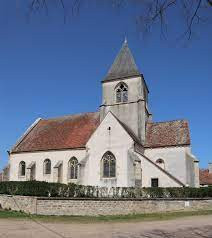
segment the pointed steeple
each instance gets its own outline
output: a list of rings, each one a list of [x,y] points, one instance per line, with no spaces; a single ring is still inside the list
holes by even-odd
[[[128,45],[126,37],[125,40],[120,51],[117,56],[108,73],[104,80],[105,81],[121,78],[137,76],[141,75],[137,67],[134,59]]]

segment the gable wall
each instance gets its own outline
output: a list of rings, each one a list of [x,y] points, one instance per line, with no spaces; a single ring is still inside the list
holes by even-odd
[[[130,182],[128,178],[128,150],[134,143],[133,141],[114,116],[109,112],[100,125],[90,139],[87,144],[88,149],[89,157],[88,163],[86,164],[88,173],[87,185],[104,186],[117,186],[122,187],[131,186]],[[116,179],[106,179],[102,178],[101,167],[101,161],[103,154],[108,151],[111,151],[116,158]],[[107,128],[111,127],[110,132]]]

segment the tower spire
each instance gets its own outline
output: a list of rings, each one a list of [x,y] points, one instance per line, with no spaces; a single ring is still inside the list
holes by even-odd
[[[106,79],[105,77],[104,81],[117,79],[120,78],[129,77],[140,76],[140,73],[136,65],[135,61],[131,52],[128,46],[127,42],[127,38],[125,36],[125,39],[121,49],[118,54],[110,69],[107,74]]]

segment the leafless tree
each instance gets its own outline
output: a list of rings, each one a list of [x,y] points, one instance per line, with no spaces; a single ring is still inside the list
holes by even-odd
[[[187,39],[191,39],[192,34],[197,25],[204,23],[210,24],[211,19],[210,19],[212,11],[212,0],[28,0],[28,8],[30,17],[34,13],[38,11],[43,10],[48,14],[52,4],[57,4],[59,9],[60,7],[63,11],[64,19],[66,22],[67,12],[71,11],[72,15],[79,13],[81,7],[83,3],[92,4],[97,4],[101,10],[105,5],[105,3],[109,4],[112,8],[124,10],[128,7],[135,6],[139,10],[135,16],[136,22],[138,28],[141,33],[147,33],[151,32],[153,27],[158,25],[160,28],[160,32],[165,36],[167,29],[167,24],[171,21],[179,21],[184,20],[181,29],[182,36]]]

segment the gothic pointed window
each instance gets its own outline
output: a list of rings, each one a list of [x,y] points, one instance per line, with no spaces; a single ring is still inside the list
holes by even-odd
[[[118,88],[116,91],[116,101],[117,103],[121,102],[121,90]]]
[[[47,174],[45,175],[50,174],[51,174],[51,160],[49,159],[45,159],[44,164],[44,174]]]
[[[107,152],[103,155],[102,162],[103,173],[102,174],[104,178],[112,178],[116,177],[116,160],[114,155],[109,151]]]
[[[128,100],[128,88],[126,84],[124,83],[119,83],[116,87],[116,102],[118,103],[123,102],[127,102]]]
[[[25,176],[26,172],[26,163],[23,161],[21,161],[19,165],[19,175],[21,176]]]
[[[69,164],[69,173],[70,179],[77,179],[78,177],[78,160],[74,157],[70,159]]]

